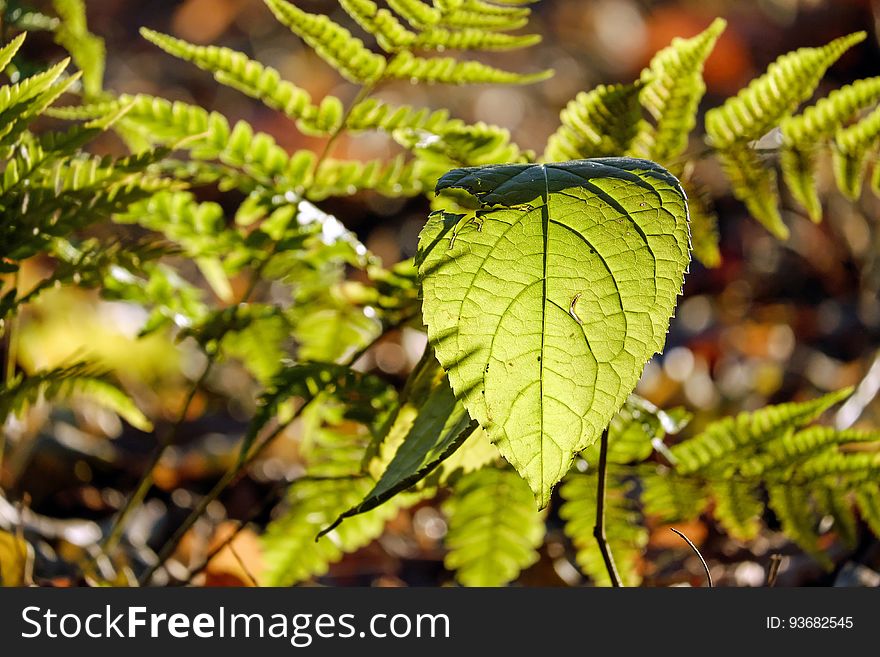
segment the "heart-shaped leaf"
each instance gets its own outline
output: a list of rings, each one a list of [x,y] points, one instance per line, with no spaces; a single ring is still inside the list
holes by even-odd
[[[418,261],[423,293],[423,314],[429,337],[454,391],[510,463],[527,480],[541,507],[548,503],[553,486],[567,473],[575,453],[594,443],[635,386],[648,359],[661,349],[690,258],[687,206],[684,192],[673,175],[650,161],[626,158],[606,158],[554,164],[516,164],[457,169],[441,177],[436,190],[463,189],[483,206],[473,214],[434,213],[420,235]]]

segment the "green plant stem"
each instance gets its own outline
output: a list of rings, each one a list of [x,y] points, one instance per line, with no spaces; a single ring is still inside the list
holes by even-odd
[[[601,436],[598,470],[597,502],[596,507],[596,520],[593,533],[598,545],[613,587],[621,587],[621,582],[607,540],[605,529],[604,509],[605,503],[605,490],[607,463],[608,439],[608,428],[606,427]]]

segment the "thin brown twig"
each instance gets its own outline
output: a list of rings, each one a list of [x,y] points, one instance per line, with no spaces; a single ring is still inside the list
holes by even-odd
[[[714,586],[710,570],[704,558],[694,543],[682,532],[674,528],[669,529],[686,541],[686,542],[698,557],[701,562],[705,572],[707,580],[707,584],[709,588],[713,588]]]
[[[230,541],[227,546],[233,556],[245,575],[249,579],[251,584],[255,587],[259,587],[257,580],[243,560],[236,549],[232,541]],[[236,535],[238,532],[238,527],[236,530]]]
[[[781,564],[783,560],[783,555],[776,553],[770,556],[770,564],[767,577],[766,586],[769,587],[774,587],[776,583],[780,569]]]
[[[621,587],[621,581],[610,550],[605,532],[605,522],[604,513],[608,442],[608,428],[606,427],[601,436],[598,470],[598,479],[596,513],[596,520],[593,533],[597,542],[613,587]]]

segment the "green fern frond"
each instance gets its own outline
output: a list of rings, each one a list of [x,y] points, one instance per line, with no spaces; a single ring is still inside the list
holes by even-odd
[[[804,482],[810,482],[839,475],[852,475],[854,479],[869,479],[876,476],[880,469],[880,452],[858,452],[850,453],[837,450],[820,453],[811,457],[800,463],[795,476],[797,481]]]
[[[675,476],[675,473],[662,466],[648,466],[641,475],[642,486],[641,497],[645,514],[655,516],[662,522],[676,522],[687,521],[697,518],[707,507],[709,500],[705,485],[701,480]]]
[[[880,432],[853,429],[841,430],[824,426],[812,426],[797,432],[788,432],[763,444],[761,453],[746,460],[740,465],[740,471],[747,476],[759,476],[771,470],[777,470],[827,448],[854,443],[880,442]]]
[[[817,147],[801,147],[785,144],[780,153],[780,163],[784,181],[795,200],[806,209],[809,217],[815,223],[820,222],[822,217],[822,206],[816,183]]]
[[[641,111],[639,97],[643,84],[638,82],[630,85],[601,85],[590,91],[579,93],[560,114],[561,124],[557,131],[549,138],[543,159],[551,162],[575,159],[618,155],[627,151],[636,135],[641,121]]]
[[[393,106],[377,99],[367,99],[355,105],[350,112],[346,125],[347,129],[354,132],[369,130],[382,130],[389,133],[398,130],[424,130],[430,132],[440,132],[450,122],[448,110],[443,109],[434,111],[424,108],[416,108],[409,106]]]
[[[414,28],[421,30],[425,29],[437,24],[441,19],[442,15],[439,10],[419,0],[387,0],[387,4],[408,23]]]
[[[389,61],[384,73],[384,78],[434,83],[463,84],[528,84],[544,80],[553,75],[551,70],[531,74],[520,74],[496,68],[477,61],[462,61],[447,57],[424,58],[416,56],[407,51],[402,51]]]
[[[830,569],[833,565],[829,557],[819,546],[819,534],[817,530],[820,519],[815,512],[812,501],[804,496],[801,492],[791,487],[783,485],[768,486],[768,505],[774,513],[779,521],[785,534],[806,552],[815,558],[825,569]]]
[[[311,102],[311,98],[307,91],[282,78],[276,69],[265,66],[242,53],[231,49],[211,46],[198,46],[176,38],[142,27],[140,32],[143,37],[169,54],[194,64],[200,68],[213,74],[216,80],[222,84],[232,87],[253,98],[258,99],[269,107],[280,111],[290,118],[297,119],[316,111]]]
[[[278,20],[301,38],[323,59],[349,81],[362,84],[371,82],[382,76],[386,62],[385,58],[372,52],[346,29],[322,14],[311,14],[303,11],[291,3],[284,0],[264,0]]]
[[[71,60],[67,58],[47,70],[29,77],[15,84],[0,86],[0,115],[6,120],[11,120],[28,108],[28,101],[32,101],[46,92],[57,82]]]
[[[692,249],[694,255],[706,268],[715,268],[721,265],[720,239],[718,223],[718,218],[712,207],[710,195],[704,192],[693,180],[683,179],[682,185],[687,195]]]
[[[776,171],[766,166],[754,150],[746,144],[736,144],[718,152],[718,158],[726,175],[730,182],[733,195],[744,203],[750,214],[778,239],[783,240],[788,238],[790,231],[783,221],[779,208],[779,195]]]
[[[872,482],[862,485],[856,489],[855,494],[856,504],[861,518],[875,535],[880,536],[880,488],[877,487],[876,482]]]
[[[332,523],[339,515],[358,503],[371,488],[373,482],[367,477],[356,478],[342,477],[335,479],[293,482],[288,493],[288,511],[269,525],[262,539],[263,552],[266,568],[261,583],[270,586],[289,586],[327,573],[331,564],[341,559],[343,555],[361,548],[382,534],[385,524],[399,509],[395,499],[343,523],[326,536],[315,540],[320,530]]]
[[[96,97],[102,93],[105,58],[105,40],[89,32],[87,25],[85,0],[53,0],[53,6],[61,20],[54,33],[56,41],[70,53],[78,68],[82,71],[84,91],[87,97]]]
[[[478,29],[482,31],[509,31],[518,29],[528,24],[528,8],[509,8],[510,12],[506,14],[498,13],[493,13],[484,9],[489,3],[480,4],[472,3],[472,10],[466,6],[453,12],[444,15],[440,20],[440,24],[449,28],[458,29],[467,28]],[[497,6],[498,10],[503,9]]]
[[[831,136],[859,111],[880,102],[880,77],[857,80],[853,83],[833,91],[798,115],[785,118],[779,126],[786,143],[802,147],[815,145]]]
[[[823,141],[830,137],[860,110],[876,103],[880,98],[880,77],[860,80],[834,91],[798,115],[783,119],[780,126],[784,141],[781,157],[782,170],[786,184],[797,201],[806,208],[812,220],[818,222],[823,214],[815,181],[817,151]],[[851,192],[853,183],[849,183]]]
[[[434,181],[421,175],[421,163],[416,160],[407,161],[404,157],[398,156],[390,161],[376,160],[365,162],[324,159],[305,193],[310,200],[322,200],[328,197],[352,195],[360,191],[372,190],[389,197],[405,197],[418,195]]]
[[[844,388],[813,400],[768,406],[753,412],[745,412],[713,422],[697,436],[672,447],[670,451],[676,459],[678,472],[689,473],[703,469],[722,457],[754,444],[767,442],[787,430],[804,426],[817,418],[830,407],[848,397],[852,393],[852,388]]]
[[[375,36],[380,47],[387,52],[395,52],[402,49],[411,47],[416,40],[417,35],[406,29],[394,15],[386,9],[378,7],[376,3],[371,0],[340,0],[340,5],[363,29]]]
[[[28,33],[21,33],[11,41],[5,45],[0,50],[0,72],[4,71],[18,51],[24,42],[24,41]]]
[[[450,526],[444,542],[449,551],[444,561],[446,568],[455,572],[457,581],[466,586],[501,586],[516,579],[523,570],[538,560],[537,548],[542,544],[545,530],[542,514],[536,509],[533,495],[523,480],[514,471],[491,468],[481,469],[461,477],[454,485],[451,497],[442,505]]]
[[[27,376],[17,375],[0,387],[0,420],[4,420],[12,414],[19,414],[42,398],[51,401],[62,401],[75,396],[86,398],[117,413],[135,427],[143,431],[152,431],[152,423],[147,419],[129,396],[107,379],[107,374],[84,362],[79,362],[68,366],[47,370],[40,370]]]
[[[597,585],[608,587],[611,583],[601,553],[593,533],[596,519],[597,479],[595,474],[571,474],[564,480],[560,492],[564,501],[558,514],[565,522],[565,533],[572,541],[577,552],[576,560],[581,570],[592,578]],[[608,544],[622,582],[626,586],[637,586],[640,582],[639,562],[648,540],[648,532],[644,527],[634,500],[629,497],[632,486],[614,477],[606,490],[605,511],[605,529]]]
[[[720,480],[711,482],[709,487],[711,495],[715,502],[714,511],[714,516],[729,535],[737,540],[748,541],[756,537],[760,529],[760,522],[764,509],[764,504],[755,488],[751,483],[734,480]]]
[[[852,200],[856,200],[860,196],[863,180],[867,167],[869,156],[880,140],[880,108],[876,108],[868,116],[851,126],[839,130],[835,136],[835,148],[832,155],[836,182],[842,193]]]
[[[712,145],[719,149],[726,149],[738,142],[757,140],[796,109],[799,104],[811,96],[828,67],[832,64],[848,49],[866,38],[866,32],[858,32],[837,39],[822,47],[816,48],[801,48],[782,56],[769,66],[765,74],[754,80],[734,97],[727,100],[722,106],[708,111],[705,120],[706,130]]]
[[[541,42],[541,36],[537,34],[521,35],[511,35],[474,28],[467,28],[452,30],[436,27],[424,30],[420,33],[412,44],[414,48],[438,50],[467,50],[504,51],[528,47]]]
[[[718,18],[701,34],[689,39],[676,38],[670,45],[655,55],[642,75],[643,86],[640,95],[640,102],[652,117],[655,123],[644,122],[636,140],[636,152],[645,157],[665,162],[677,157],[686,149],[689,135],[695,126],[698,107],[705,92],[705,85],[702,74],[704,64],[726,26],[726,21]]]
[[[430,163],[436,166],[436,174],[440,175],[453,166],[475,166],[506,162],[518,162],[527,161],[531,156],[521,151],[518,146],[510,141],[510,133],[506,129],[480,122],[470,125],[454,119],[434,133],[426,129],[412,130],[399,130],[394,135],[395,140],[404,147],[412,151],[427,165]]]
[[[830,517],[833,521],[832,528],[846,545],[849,549],[855,549],[858,539],[858,524],[854,508],[854,502],[850,490],[846,487],[840,487],[832,485],[819,488],[814,494],[817,511],[821,516]]]

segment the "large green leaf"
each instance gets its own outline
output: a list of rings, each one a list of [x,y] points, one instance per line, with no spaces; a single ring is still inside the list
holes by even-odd
[[[506,458],[528,482],[541,506],[547,505],[552,488],[568,471],[574,454],[593,443],[633,389],[648,358],[661,349],[690,258],[686,198],[677,180],[663,168],[642,159],[607,158],[554,164],[499,165],[454,170],[439,180],[437,191],[460,187],[483,204],[472,216],[441,211],[432,215],[420,238],[418,261],[423,290],[423,315],[432,344],[455,392]]]

